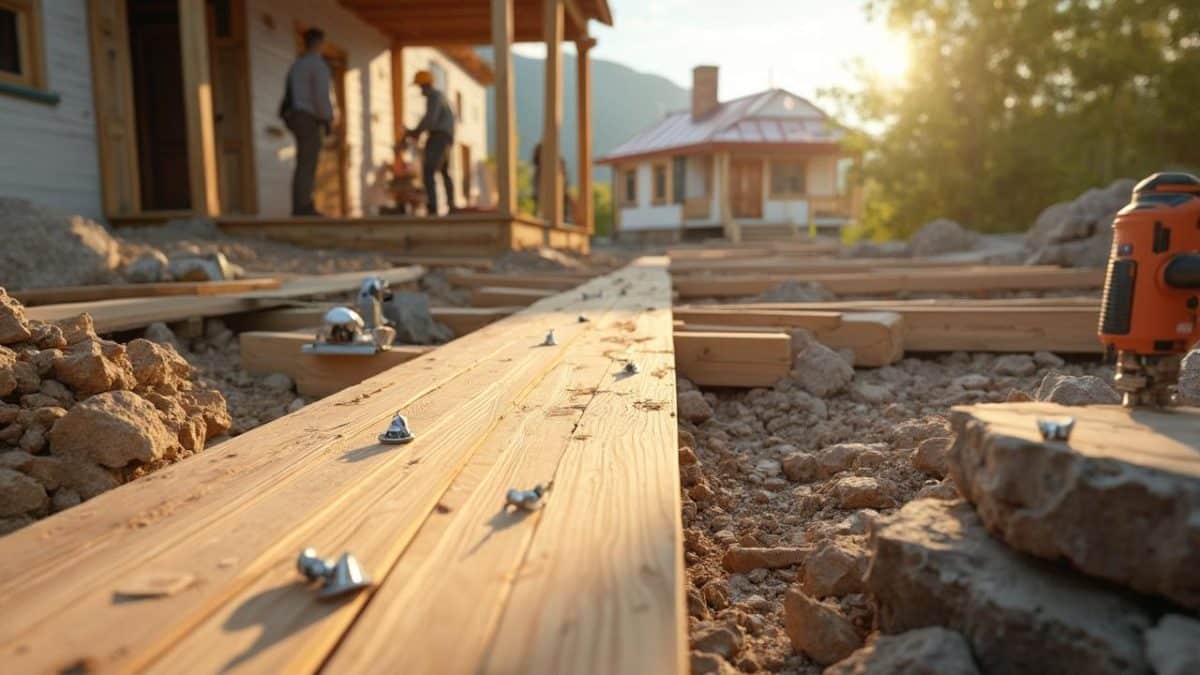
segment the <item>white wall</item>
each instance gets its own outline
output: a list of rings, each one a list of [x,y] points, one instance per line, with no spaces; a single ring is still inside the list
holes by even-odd
[[[251,76],[251,99],[258,192],[259,215],[283,217],[290,213],[290,186],[295,160],[294,140],[278,116],[278,106],[283,94],[285,77],[297,55],[296,22],[319,27],[325,31],[327,41],[347,51],[348,63],[345,81],[346,104],[343,112],[347,127],[348,163],[348,200],[351,215],[362,215],[362,198],[374,180],[374,168],[392,158],[392,122],[390,40],[332,0],[311,0],[301,3],[285,0],[247,0],[248,47]]]
[[[0,93],[0,196],[20,197],[99,220],[103,217],[92,84],[86,0],[52,0],[42,3],[47,89],[62,97],[57,105],[44,104]]]
[[[682,205],[678,204],[652,205],[652,170],[650,161],[644,161],[637,164],[637,205],[633,207],[621,206],[620,229],[624,231],[679,229],[682,223]],[[615,195],[614,200],[618,202],[623,195]],[[619,179],[618,190],[623,189],[623,184]]]

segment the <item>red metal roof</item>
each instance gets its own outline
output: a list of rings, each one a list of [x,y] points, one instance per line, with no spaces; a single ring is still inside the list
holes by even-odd
[[[601,163],[609,163],[627,158],[661,153],[684,148],[693,149],[706,145],[736,146],[740,144],[819,145],[826,146],[840,142],[845,134],[826,114],[808,100],[781,89],[771,90],[721,103],[711,114],[699,120],[693,119],[690,110],[671,113],[658,123],[640,132],[597,161]]]

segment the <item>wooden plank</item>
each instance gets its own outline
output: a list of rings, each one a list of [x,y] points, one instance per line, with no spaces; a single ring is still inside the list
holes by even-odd
[[[109,216],[131,214],[141,210],[137,152],[136,126],[128,29],[128,17],[125,0],[89,0],[87,10],[94,99],[97,146],[104,213]]]
[[[720,246],[679,246],[670,248],[666,251],[672,261],[697,260],[766,259],[777,257],[792,257],[825,256],[837,253],[841,247],[834,241],[824,241],[774,242],[769,246],[762,244],[735,245],[725,240]]]
[[[670,270],[673,275],[706,275],[748,273],[753,274],[782,274],[869,272],[890,269],[927,269],[975,267],[980,263],[940,259],[906,258],[854,259],[814,257],[771,257],[767,258],[741,258],[709,260],[696,260],[686,259],[673,262]]]
[[[448,268],[460,267],[482,271],[490,271],[494,265],[491,258],[470,256],[433,256],[411,255],[390,256],[390,262],[395,265],[419,265],[427,269]]]
[[[606,292],[583,302],[576,293],[558,296],[418,359],[155,474],[154,479],[133,482],[0,540],[0,591],[10,611],[0,614],[0,657],[17,672],[56,670],[82,662],[97,670],[211,671],[224,668],[279,672],[308,671],[323,663],[369,597],[365,594],[339,604],[318,603],[295,575],[294,551],[307,544],[326,551],[354,550],[373,577],[383,580],[426,517],[498,421],[519,415],[524,401],[557,363],[535,344],[549,326],[557,330],[564,353],[578,338],[607,324],[572,320],[582,310],[601,318],[622,296]],[[135,571],[186,571],[202,581],[174,595],[143,602],[113,602],[113,588]],[[408,414],[418,440],[400,450],[378,446],[374,439],[397,408]],[[638,279],[628,270],[591,283],[593,291]],[[681,551],[680,537],[664,537],[658,550]],[[682,570],[677,566],[658,583],[682,583]],[[682,639],[683,612],[677,611],[668,622]],[[658,264],[658,293],[666,293],[665,261]],[[597,556],[616,556],[604,539],[595,543]],[[676,475],[661,488],[677,496]],[[683,639],[658,648],[685,651]],[[673,431],[663,456],[675,457]],[[631,511],[664,513],[667,509],[650,507]],[[678,529],[678,503],[670,511]],[[420,636],[402,638],[414,644]]]
[[[718,333],[676,333],[674,343],[677,373],[700,386],[769,387],[790,372],[792,360],[791,339],[787,333],[761,333],[722,332]]]
[[[895,363],[903,358],[907,346],[905,330],[905,320],[900,314],[892,312],[863,312],[844,314],[840,325],[835,328],[815,331],[815,337],[822,343],[834,349],[849,349],[854,352],[854,366],[879,367]]]
[[[489,324],[507,317],[519,311],[520,306],[503,306],[499,307],[439,307],[431,308],[431,313],[435,320],[449,327],[457,337],[469,334]]]
[[[410,361],[435,349],[430,346],[398,345],[373,356],[347,355],[323,355],[304,353],[301,348],[314,340],[313,333],[250,331],[239,335],[240,358],[243,369],[254,375],[281,373],[288,375],[295,383],[297,392],[304,396],[324,397],[360,383],[367,379],[398,365]]]
[[[284,298],[293,298],[351,292],[359,289],[364,279],[377,276],[395,286],[416,282],[426,271],[418,266],[411,266],[320,275],[302,276],[285,280],[278,289],[251,293],[246,296],[257,299]]]
[[[836,295],[890,295],[900,292],[946,292],[953,293],[986,292],[997,290],[1038,290],[1100,288],[1103,283],[1103,269],[1050,269],[1021,266],[1006,267],[988,266],[957,269],[899,270],[875,273],[843,274],[746,275],[722,277],[676,277],[672,283],[681,298],[710,298],[752,296],[769,290],[787,281],[819,283]]]
[[[202,296],[225,295],[280,288],[282,283],[273,277],[241,280],[202,282],[179,282],[55,287],[10,291],[11,295],[27,306],[92,301],[123,298],[178,296]]]
[[[528,288],[558,291],[570,290],[596,275],[589,274],[511,274],[472,272],[450,272],[446,274],[447,280],[454,285],[469,288],[475,288],[487,286],[515,288]]]
[[[705,324],[727,326],[750,326],[784,328],[802,328],[815,331],[834,329],[842,324],[842,313],[834,311],[799,310],[795,311],[775,310],[765,310],[757,311],[737,306],[700,305],[694,306],[676,307],[673,311],[675,318],[689,324]]]
[[[471,296],[472,305],[479,307],[527,306],[538,300],[552,296],[554,292],[536,289],[500,287],[481,287],[472,289]]]
[[[320,325],[329,306],[325,305],[271,309],[243,315],[229,322],[231,328],[237,331],[267,331],[282,332],[314,329]],[[435,320],[447,326],[459,337],[475,331],[493,322],[507,317],[519,311],[521,307],[499,307],[487,308],[465,307],[434,307],[429,310]]]

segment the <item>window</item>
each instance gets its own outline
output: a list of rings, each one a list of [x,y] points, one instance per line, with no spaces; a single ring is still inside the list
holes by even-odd
[[[806,164],[804,160],[780,160],[770,162],[770,187],[771,197],[782,197],[787,198],[802,197],[806,195]]]
[[[666,204],[669,192],[669,179],[668,168],[666,163],[652,165],[652,203],[657,205]]]
[[[676,204],[680,204],[684,203],[686,196],[686,175],[687,158],[684,156],[677,156],[672,158],[672,203]]]
[[[45,87],[43,64],[40,0],[0,0],[0,83],[33,89],[41,89]]]
[[[635,169],[627,169],[622,172],[624,184],[623,185],[622,201],[625,206],[636,206],[638,201],[637,198],[637,173]]]

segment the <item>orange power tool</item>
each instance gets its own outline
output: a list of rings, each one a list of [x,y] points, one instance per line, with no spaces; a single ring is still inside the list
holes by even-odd
[[[1184,173],[1157,173],[1135,186],[1132,202],[1119,211],[1113,223],[1114,239],[1107,270],[1100,317],[1099,338],[1110,352],[1116,352],[1115,388],[1122,393],[1124,406],[1161,406],[1171,404],[1182,357],[1200,338],[1197,316],[1200,303],[1200,178]]]

